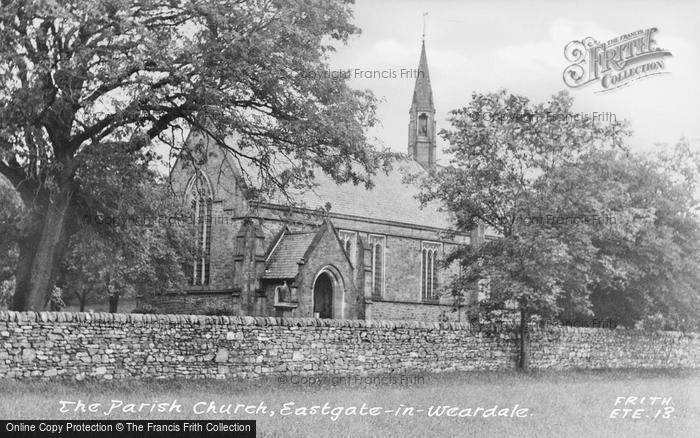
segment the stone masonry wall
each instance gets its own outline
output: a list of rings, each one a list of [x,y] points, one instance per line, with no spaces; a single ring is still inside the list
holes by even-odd
[[[0,311],[0,378],[93,379],[152,378],[251,378],[280,374],[336,374],[356,375],[410,371],[495,370],[514,368],[517,357],[517,343],[512,333],[502,333],[477,331],[465,324],[345,320],[332,320],[176,315],[104,314],[49,312],[36,313]],[[647,334],[634,331],[583,328],[558,328],[532,332],[532,366],[536,368],[613,368],[646,367],[700,368],[700,334],[663,333]]]
[[[242,314],[240,295],[225,292],[221,293],[212,293],[206,292],[175,293],[152,295],[148,298],[147,302],[158,309],[159,312],[171,314],[180,314],[185,313],[189,314],[196,313],[202,314],[208,308],[222,308],[226,306]]]
[[[466,309],[460,309],[460,315],[458,315],[451,305],[434,303],[418,303],[375,300],[369,307],[370,311],[369,319],[384,320],[425,321],[432,321],[436,322],[441,321],[457,322],[458,320],[467,321]]]

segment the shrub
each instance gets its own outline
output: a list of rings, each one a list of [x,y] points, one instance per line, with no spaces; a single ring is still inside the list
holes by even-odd
[[[223,304],[210,304],[205,306],[202,311],[203,315],[218,316],[228,316],[238,314],[234,306],[229,304]]]
[[[635,324],[635,328],[650,331],[665,330],[689,332],[693,332],[699,330],[698,321],[674,316],[668,316],[659,312],[658,313],[646,316]]]
[[[149,303],[145,303],[140,305],[132,311],[132,313],[143,314],[159,314],[163,313],[162,310],[157,307],[152,305]]]
[[[66,306],[63,300],[62,295],[62,289],[57,286],[54,286],[52,292],[51,297],[49,303],[49,307],[51,311],[60,311]]]
[[[13,276],[11,279],[2,281],[0,283],[0,309],[9,308],[12,302],[15,286],[15,281]]]

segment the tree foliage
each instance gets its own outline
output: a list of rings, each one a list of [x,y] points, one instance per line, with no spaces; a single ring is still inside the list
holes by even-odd
[[[119,146],[125,159],[139,161],[149,152],[154,141],[169,145],[175,153],[180,153],[177,133],[195,129],[205,132],[235,159],[244,157],[258,168],[257,178],[266,189],[284,191],[291,185],[307,185],[316,168],[339,180],[368,184],[382,157],[368,145],[364,130],[374,124],[375,99],[370,93],[350,89],[344,81],[312,73],[327,70],[327,55],[359,30],[351,22],[350,1],[238,0],[83,0],[27,2],[19,0],[2,0],[0,14],[0,171],[19,192],[29,216],[18,236],[17,290],[13,306],[18,309],[44,309],[59,265],[78,220],[83,214],[95,214],[94,204],[122,201],[90,197],[80,176],[100,169],[90,167],[104,150]],[[191,159],[196,162],[201,155],[193,152]],[[235,148],[227,139],[237,137]]]
[[[109,301],[110,312],[116,312],[120,297],[169,292],[175,290],[185,282],[183,268],[193,256],[194,229],[191,217],[170,191],[166,183],[157,175],[152,175],[151,184],[143,182],[133,184],[128,189],[132,194],[126,203],[128,211],[102,209],[96,216],[84,216],[82,229],[72,235],[66,256],[61,267],[59,282],[78,299],[82,311],[90,301]],[[103,190],[108,186],[103,182],[94,186]]]
[[[628,229],[630,235],[624,240],[610,242],[599,238],[595,246],[617,274],[595,284],[591,298],[594,314],[601,318],[609,318],[629,327],[649,319],[665,321],[660,326],[667,329],[697,330],[700,326],[700,217],[698,208],[700,199],[700,154],[691,150],[687,141],[682,140],[674,146],[663,145],[657,152],[632,157],[618,166],[630,209],[637,212],[645,209],[648,216]]]
[[[7,281],[13,280],[16,261],[17,261],[17,251],[16,242],[8,236],[16,235],[21,226],[21,220],[23,216],[23,210],[21,201],[15,190],[6,179],[0,176],[0,210],[0,252],[0,283]],[[12,281],[12,288],[14,291],[14,281]],[[10,288],[6,285],[5,290]]]
[[[575,178],[560,179],[567,174],[561,169],[574,168],[601,151],[613,156],[625,153],[623,141],[626,132],[624,124],[599,124],[590,119],[572,117],[572,99],[563,93],[555,96],[545,104],[531,104],[527,98],[502,91],[489,94],[475,94],[469,105],[451,113],[452,130],[440,133],[450,144],[447,153],[452,155],[450,165],[438,171],[425,186],[424,199],[440,199],[455,216],[457,229],[471,230],[483,223],[499,239],[485,241],[482,245],[459,248],[450,258],[463,260],[463,280],[470,284],[488,276],[501,285],[491,297],[494,305],[512,300],[534,312],[557,312],[560,297],[566,288],[571,293],[586,283],[590,272],[584,271],[578,257],[585,256],[590,246],[589,225],[580,220],[573,226],[560,224],[556,219],[595,215],[600,216],[611,214],[607,204],[583,206],[578,198],[569,195],[569,185],[579,185]]]
[[[514,303],[521,312],[521,339],[525,339],[530,314],[550,318],[590,318],[594,315],[626,322],[657,311],[698,316],[698,218],[696,208],[698,161],[684,145],[657,158],[632,155],[624,143],[628,133],[626,122],[604,122],[572,113],[573,100],[565,93],[556,94],[548,103],[534,104],[524,97],[502,92],[474,95],[468,106],[451,112],[452,129],[440,132],[449,143],[450,165],[439,170],[424,183],[423,200],[439,200],[454,214],[456,228],[467,232],[482,224],[496,237],[456,248],[447,258],[447,263],[458,262],[462,270],[451,286],[452,290],[472,290],[482,279],[491,279],[490,295],[479,304],[484,310],[503,309]],[[522,351],[521,366],[527,367],[527,353]]]

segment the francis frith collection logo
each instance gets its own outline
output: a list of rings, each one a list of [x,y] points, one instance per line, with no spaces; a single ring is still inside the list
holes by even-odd
[[[672,56],[671,52],[658,47],[655,38],[658,28],[650,28],[637,31],[614,38],[605,42],[600,42],[591,37],[580,40],[572,41],[565,46],[565,58],[572,63],[564,69],[563,78],[566,85],[572,88],[579,88],[593,84],[598,84],[600,88],[597,92],[606,92],[625,86],[639,79],[655,75],[666,73],[665,57]]]

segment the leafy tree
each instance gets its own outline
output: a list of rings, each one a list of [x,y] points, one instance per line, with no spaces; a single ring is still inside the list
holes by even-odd
[[[596,253],[591,241],[591,231],[600,225],[582,221],[562,223],[553,219],[612,214],[613,205],[605,200],[606,191],[598,186],[587,193],[586,202],[581,202],[582,193],[570,192],[571,188],[590,189],[562,170],[582,169],[586,161],[604,154],[609,158],[624,154],[625,125],[618,123],[600,124],[589,118],[573,117],[571,97],[564,93],[557,94],[547,104],[533,104],[525,97],[509,94],[504,90],[496,93],[475,94],[468,106],[451,112],[452,130],[440,132],[450,145],[447,152],[452,155],[450,166],[442,168],[426,181],[422,200],[438,199],[456,216],[456,228],[471,231],[482,223],[500,237],[477,244],[461,246],[448,255],[446,263],[459,262],[462,274],[454,279],[453,290],[472,290],[479,281],[488,278],[491,282],[491,293],[481,304],[485,310],[506,309],[515,304],[520,312],[520,368],[527,369],[529,359],[528,325],[531,315],[553,316],[561,312],[564,303],[579,312],[590,313],[590,283],[595,273],[590,268]]]
[[[527,329],[531,314],[549,318],[611,318],[629,325],[646,318],[657,319],[659,313],[678,327],[696,327],[700,310],[700,273],[700,222],[698,218],[698,184],[700,180],[700,160],[685,141],[653,157],[631,154],[623,144],[627,134],[625,123],[599,123],[591,119],[577,118],[572,112],[572,98],[561,92],[545,104],[532,105],[526,98],[501,92],[475,96],[468,106],[452,113],[453,130],[441,132],[450,143],[451,165],[435,173],[424,190],[424,199],[439,199],[457,216],[456,227],[470,231],[482,222],[497,234],[497,238],[460,247],[448,256],[447,262],[459,261],[463,273],[453,281],[452,290],[468,290],[487,277],[493,283],[489,296],[480,304],[483,310],[517,308],[520,313],[520,368],[527,368],[529,343]]]
[[[692,151],[687,141],[682,140],[673,147],[665,145],[656,153],[632,157],[620,165],[619,175],[624,177],[628,202],[639,210],[646,208],[651,214],[648,220],[637,222],[628,239],[610,242],[599,239],[596,243],[599,253],[612,262],[617,275],[609,282],[595,284],[591,298],[594,313],[597,317],[615,320],[628,327],[647,320],[660,327],[677,330],[697,330],[700,326],[700,241],[699,189],[700,185],[700,153]]]
[[[96,215],[87,215],[81,218],[81,229],[72,235],[66,257],[61,266],[59,281],[77,297],[82,312],[88,299],[109,300],[109,312],[116,312],[121,295],[138,291],[148,293],[170,291],[185,280],[182,268],[193,255],[194,227],[189,213],[171,192],[164,178],[153,169],[154,157],[136,162],[129,160],[118,143],[104,146],[99,154],[86,154],[85,159],[90,161],[76,177],[86,189],[93,204],[85,206],[84,210],[96,211]]]
[[[105,148],[118,146],[127,161],[144,160],[153,141],[168,144],[177,152],[176,130],[198,129],[208,134],[235,159],[245,157],[257,165],[264,187],[283,191],[291,185],[307,185],[316,167],[338,180],[368,183],[381,157],[367,144],[365,129],[374,124],[375,100],[371,93],[353,90],[342,80],[312,73],[328,70],[327,57],[336,43],[343,43],[359,30],[351,24],[350,1],[239,0],[49,0],[38,2],[3,0],[0,5],[0,171],[20,193],[27,215],[19,234],[14,309],[42,310],[47,304],[62,258],[83,214],[96,215],[95,204],[118,201],[91,197],[99,193],[99,187],[89,192],[78,175],[99,169],[90,168]],[[298,165],[281,170],[273,157],[287,157]],[[235,148],[224,141],[235,134],[238,141]]]

